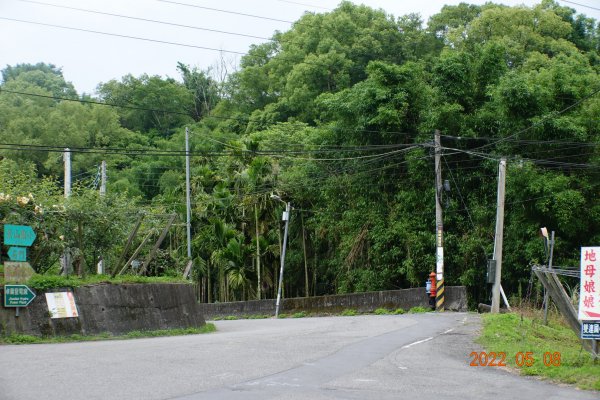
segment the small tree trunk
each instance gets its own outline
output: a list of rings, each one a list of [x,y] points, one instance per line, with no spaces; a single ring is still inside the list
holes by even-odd
[[[301,211],[302,236],[303,250],[304,257],[305,277],[305,297],[310,297],[309,286],[308,264],[307,256],[306,241],[306,237],[304,221],[303,213]]]
[[[259,230],[258,221],[258,208],[257,204],[254,205],[255,217],[255,224],[256,246],[256,258],[257,280],[257,299],[260,300],[261,298],[261,275],[260,252]]]
[[[85,276],[85,260],[83,250],[83,229],[81,220],[79,220],[77,226],[77,236],[79,251],[77,266],[77,276],[81,277]]]
[[[208,303],[212,303],[212,294],[211,283],[210,264],[210,260],[208,260],[207,263],[207,301]]]

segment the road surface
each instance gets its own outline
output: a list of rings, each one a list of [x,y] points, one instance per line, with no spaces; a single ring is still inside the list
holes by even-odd
[[[124,399],[175,400],[228,399],[299,399],[322,400],[345,399],[375,400],[400,399],[564,399],[600,399],[600,393],[584,391],[518,375],[498,367],[471,367],[469,353],[481,350],[473,341],[481,324],[477,314],[447,312],[394,316],[371,316],[223,321],[216,322],[218,332],[212,334],[116,341],[10,346],[0,346],[0,400],[59,399],[63,400]]]

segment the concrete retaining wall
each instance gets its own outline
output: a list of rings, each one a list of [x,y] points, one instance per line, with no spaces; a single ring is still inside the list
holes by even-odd
[[[280,313],[293,313],[301,311],[317,313],[338,313],[346,309],[354,309],[360,312],[372,312],[379,308],[395,309],[400,308],[407,310],[416,306],[429,307],[428,300],[424,287],[398,290],[324,296],[284,299],[281,306]],[[200,304],[203,315],[208,319],[216,317],[253,315],[275,315],[275,299],[239,302]],[[462,286],[454,286],[445,288],[445,308],[454,311],[467,311],[467,301],[466,288]]]
[[[30,305],[19,310],[20,316],[15,318],[15,309],[0,307],[0,334],[18,333],[44,336],[82,334],[88,335],[107,332],[115,335],[137,330],[152,330],[197,327],[204,325],[205,321],[199,304],[195,298],[192,285],[184,284],[126,284],[120,285],[103,284],[79,287],[73,290],[79,316],[78,318],[51,319],[43,292],[37,291],[37,296]],[[53,289],[48,292],[71,291],[70,289]],[[3,297],[3,287],[0,291]]]

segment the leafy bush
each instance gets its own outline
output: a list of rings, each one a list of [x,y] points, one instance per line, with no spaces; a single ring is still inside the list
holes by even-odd
[[[301,312],[297,312],[291,315],[293,316],[290,317],[295,318],[303,318],[307,316],[306,312],[302,311]]]
[[[390,314],[390,311],[384,308],[379,308],[374,311],[374,313],[377,315],[386,315]]]
[[[51,289],[56,288],[74,288],[83,285],[81,280],[71,276],[51,275],[38,275],[36,274],[27,281],[27,285],[33,289],[42,291]]]
[[[40,339],[38,337],[30,335],[18,334],[12,334],[10,335],[0,339],[2,341],[3,341],[8,344],[28,344],[35,343],[39,342]]]
[[[179,277],[170,277],[166,276],[160,277],[151,277],[132,275],[124,275],[113,278],[107,275],[89,275],[82,279],[72,275],[68,276],[45,274],[35,274],[27,281],[27,285],[34,289],[42,291],[57,288],[74,288],[82,286],[102,283],[123,284],[129,284],[174,283],[191,283]]]
[[[255,315],[251,315],[247,316],[247,319],[267,319],[271,317],[269,315],[261,314],[253,314]]]
[[[401,308],[398,308],[392,312],[394,313],[392,314],[397,315],[401,315],[406,313],[406,311],[405,310]]]
[[[430,311],[432,311],[428,309],[420,306],[415,306],[417,307],[413,307],[407,312],[411,314],[421,313],[425,313]]]

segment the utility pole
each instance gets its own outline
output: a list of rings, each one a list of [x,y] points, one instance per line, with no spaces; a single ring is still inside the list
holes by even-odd
[[[193,260],[192,259],[191,250],[191,210],[190,187],[190,164],[189,141],[189,130],[186,126],[185,135],[185,141],[186,163],[186,212],[187,220],[186,224],[187,234],[187,256],[189,261]]]
[[[105,197],[106,193],[106,179],[107,181],[106,172],[106,162],[104,159],[101,163],[101,176],[100,191],[100,195]]]
[[[69,148],[65,148],[63,155],[64,165],[64,197],[67,198],[70,196],[71,192],[71,153]]]
[[[502,267],[503,249],[504,210],[505,196],[506,163],[506,158],[502,157],[500,161],[499,168],[498,182],[497,199],[497,212],[495,238],[495,245],[494,258],[496,262],[495,278],[492,293],[492,300],[491,313],[499,313],[500,303],[501,271]]]
[[[63,153],[64,169],[64,197],[67,198],[71,195],[71,154],[69,148],[65,148]],[[62,255],[60,259],[61,269],[61,275],[70,275],[72,272],[72,263],[70,250],[69,248],[65,248]]]
[[[441,150],[440,131],[436,129],[434,137],[435,150],[435,154],[436,204],[436,311],[443,312],[445,308],[444,303],[444,259],[443,236],[443,218],[442,213],[441,198],[443,187],[441,171]]]
[[[550,251],[548,263],[548,268],[551,269],[553,268],[553,256],[555,237],[555,231],[551,231],[550,244]],[[548,305],[549,305],[550,299],[548,291],[545,288],[544,301],[544,325],[547,325]]]
[[[280,305],[282,289],[285,260],[286,249],[288,233],[289,223],[291,211],[291,206],[290,202],[286,202],[286,210],[283,214],[283,218],[282,218],[285,222],[284,234],[283,241],[280,268],[279,280],[277,297],[276,302],[276,310],[275,317],[277,318],[279,314]],[[271,195],[271,197],[282,201],[279,197],[275,195]]]

